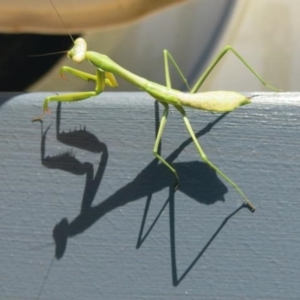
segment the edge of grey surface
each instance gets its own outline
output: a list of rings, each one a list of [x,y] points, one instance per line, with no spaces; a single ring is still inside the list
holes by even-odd
[[[186,109],[195,131],[211,128],[199,140],[210,159],[239,185],[257,208],[253,215],[244,207],[227,220],[241,205],[242,200],[239,194],[202,163],[193,145],[187,143],[179,147],[189,138],[179,114],[171,108],[162,143],[162,154],[165,158],[172,154],[181,180],[179,189],[174,195],[169,190],[175,180],[166,168],[160,168],[153,159],[152,151],[155,133],[155,108],[151,97],[143,93],[105,93],[95,98],[73,104],[63,104],[61,110],[61,131],[77,130],[74,136],[81,137],[83,127],[102,146],[92,151],[62,143],[56,137],[56,104],[51,104],[52,113],[44,118],[43,131],[51,124],[45,139],[45,157],[69,153],[79,162],[76,166],[88,165],[94,172],[88,191],[86,174],[78,175],[62,170],[62,166],[47,167],[41,163],[41,123],[31,123],[31,118],[40,113],[43,100],[50,93],[0,94],[1,136],[0,201],[0,293],[3,299],[154,299],[297,299],[300,291],[298,280],[300,274],[299,243],[299,191],[300,165],[299,161],[300,93],[258,93],[251,104],[238,109],[216,122],[220,115]],[[79,219],[83,197],[92,201],[91,214],[68,239],[64,254],[60,260],[54,259],[55,249],[51,231],[66,217],[70,225]],[[170,200],[149,234],[140,247],[136,248],[148,196],[151,200],[143,234],[147,231],[168,199]],[[93,187],[93,179],[103,171],[103,179]],[[104,147],[109,151],[105,165],[102,159]]]

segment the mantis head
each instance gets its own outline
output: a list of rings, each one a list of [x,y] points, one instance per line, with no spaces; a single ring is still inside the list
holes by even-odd
[[[78,63],[83,62],[81,61],[85,60],[85,56],[87,49],[87,45],[86,41],[82,38],[78,38],[74,41],[74,44],[73,48],[69,51],[67,52],[67,56],[73,60],[74,61]]]

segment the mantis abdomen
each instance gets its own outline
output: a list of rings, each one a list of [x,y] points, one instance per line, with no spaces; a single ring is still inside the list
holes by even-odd
[[[213,92],[189,93],[180,93],[178,100],[179,100],[181,105],[207,111],[214,112],[230,112],[243,105],[249,104],[251,102],[249,97],[247,97],[239,93],[231,91],[213,91]]]

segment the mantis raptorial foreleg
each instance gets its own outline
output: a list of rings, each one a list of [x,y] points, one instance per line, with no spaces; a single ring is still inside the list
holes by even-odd
[[[65,78],[64,74],[67,72],[77,77],[86,81],[93,81],[97,83],[103,83],[103,72],[104,74],[104,82],[111,87],[117,87],[118,85],[116,80],[113,74],[109,72],[106,72],[98,70],[101,74],[99,76],[81,71],[67,66],[63,66],[60,70],[60,77]]]
[[[41,120],[46,112],[49,112],[49,107],[48,109],[49,102],[74,102],[86,99],[97,95],[101,93],[105,88],[105,84],[106,84],[112,87],[117,87],[118,85],[116,80],[113,74],[109,72],[105,72],[99,69],[96,69],[96,75],[91,74],[69,67],[65,66],[60,69],[60,76],[65,79],[64,73],[68,72],[69,73],[77,77],[86,81],[95,81],[96,85],[95,91],[80,92],[69,94],[65,94],[50,96],[45,99],[43,106],[43,111],[42,115],[35,118],[31,121],[37,121]]]

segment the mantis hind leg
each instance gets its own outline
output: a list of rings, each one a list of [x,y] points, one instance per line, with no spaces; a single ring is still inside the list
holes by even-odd
[[[176,189],[178,188],[178,184],[179,180],[177,172],[159,153],[158,155],[158,150],[159,146],[162,136],[165,125],[167,120],[169,107],[168,104],[162,103],[161,103],[165,108],[163,115],[161,119],[158,131],[155,142],[153,150],[153,153],[158,160],[162,163],[174,174],[176,179],[175,188]]]
[[[191,93],[196,93],[214,68],[222,58],[228,51],[231,51],[246,67],[262,84],[272,90],[277,91],[282,91],[268,84],[245,60],[234,48],[230,46],[226,46],[217,56],[209,66],[203,74],[196,83],[191,90]]]
[[[209,160],[206,155],[197,139],[190,123],[187,117],[185,110],[180,106],[175,106],[180,113],[182,114],[183,120],[190,135],[202,160],[206,163],[213,169],[230,184],[233,186],[244,199],[244,204],[248,207],[251,212],[255,212],[255,208],[253,205],[244,193],[239,187],[236,183],[235,183],[226,175]]]

